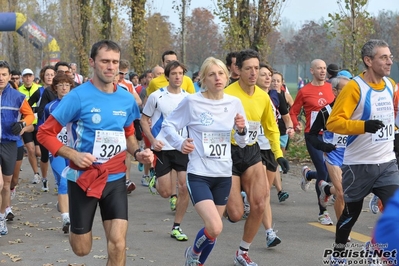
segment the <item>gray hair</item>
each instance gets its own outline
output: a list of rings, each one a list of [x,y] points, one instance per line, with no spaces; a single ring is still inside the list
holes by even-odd
[[[383,40],[375,39],[371,39],[364,44],[361,50],[361,57],[366,68],[368,68],[364,60],[364,56],[365,58],[366,56],[372,58],[375,56],[376,52],[375,48],[378,47],[389,47],[388,43]]]
[[[336,77],[332,79],[331,78],[331,82],[332,88],[338,89],[339,83],[340,85],[341,80],[345,80],[349,81],[350,79],[348,77],[344,76],[339,76],[337,77]]]

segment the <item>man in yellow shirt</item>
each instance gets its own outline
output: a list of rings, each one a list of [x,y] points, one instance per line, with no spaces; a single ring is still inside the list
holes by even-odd
[[[249,126],[248,131],[249,137],[249,141],[246,147],[242,148],[238,146],[233,138],[231,149],[233,163],[232,174],[232,184],[227,204],[227,213],[230,221],[237,221],[241,219],[244,211],[243,201],[241,195],[241,189],[246,192],[248,201],[251,207],[251,210],[245,222],[244,230],[241,242],[239,248],[236,252],[234,261],[235,265],[248,266],[257,266],[257,264],[251,260],[248,254],[249,248],[261,224],[266,204],[267,195],[270,191],[266,174],[263,168],[260,150],[257,140],[260,132],[260,125],[262,125],[265,135],[270,143],[273,154],[285,173],[289,170],[288,162],[283,156],[279,140],[280,134],[272,108],[272,104],[268,94],[257,86],[256,83],[259,73],[260,63],[259,55],[255,50],[241,50],[237,55],[237,64],[240,74],[238,81],[234,82],[225,89],[225,93],[236,97],[240,99],[245,111]]]
[[[327,123],[327,130],[340,134],[349,135],[347,141],[342,168],[342,185],[344,193],[345,208],[336,226],[336,234],[334,251],[343,252],[350,233],[362,210],[364,198],[371,192],[378,196],[385,205],[399,186],[399,173],[393,148],[395,125],[393,95],[394,81],[386,76],[390,75],[393,58],[387,43],[382,40],[369,40],[362,48],[361,54],[366,70],[345,85],[337,98]],[[346,260],[341,257],[331,257],[331,261],[335,263],[339,260]]]
[[[167,87],[169,84],[169,82],[165,76],[165,74],[161,74],[161,75],[157,77],[152,79],[147,88],[147,97],[153,92],[161,88]],[[164,69],[165,69],[167,64],[172,61],[178,61],[176,53],[174,51],[168,50],[170,51],[165,51],[162,55],[162,64]],[[189,93],[195,93],[195,89],[192,81],[189,77],[185,75],[183,78],[183,82],[181,86],[182,90],[183,89]]]

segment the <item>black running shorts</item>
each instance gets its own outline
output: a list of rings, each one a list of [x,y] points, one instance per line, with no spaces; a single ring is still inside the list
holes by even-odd
[[[99,199],[92,197],[87,197],[85,192],[81,189],[77,183],[72,181],[68,180],[69,209],[71,225],[71,232],[78,234],[84,234],[90,232],[92,229],[93,221],[95,216],[97,204],[99,204],[103,222],[104,220],[121,219],[128,220],[126,180],[126,175],[124,177],[114,181],[107,182],[102,194],[101,199]]]

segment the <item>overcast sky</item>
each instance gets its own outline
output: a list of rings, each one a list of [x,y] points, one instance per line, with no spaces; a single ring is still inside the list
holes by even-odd
[[[286,0],[282,14],[282,17],[287,18],[299,26],[301,25],[306,21],[314,20],[318,21],[323,16],[326,21],[328,18],[328,13],[339,12],[337,0]],[[147,0],[148,3],[152,3],[153,12],[160,12],[161,14],[169,16],[169,21],[176,25],[178,22],[178,17],[172,8],[172,0]],[[390,10],[395,12],[399,12],[399,0],[369,0],[368,11],[373,15],[377,15],[380,10]],[[217,0],[191,0],[191,4],[190,8],[191,10],[197,7],[203,7],[214,11]]]

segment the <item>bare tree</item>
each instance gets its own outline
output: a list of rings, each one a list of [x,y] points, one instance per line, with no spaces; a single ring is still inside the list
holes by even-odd
[[[186,36],[187,32],[186,28],[187,12],[191,4],[191,0],[175,0],[171,3],[173,3],[173,9],[174,9],[178,12],[179,16],[180,23],[180,27],[179,31],[181,36],[181,58],[182,62],[186,62]]]
[[[218,0],[217,3],[218,8],[217,15],[226,25],[224,32],[226,37],[224,46],[228,50],[240,50],[248,47],[258,51],[266,53],[267,52],[266,37],[279,22],[279,17],[282,5],[286,0],[259,0],[256,6],[254,1],[252,5],[249,0]]]
[[[111,0],[102,0],[101,13],[101,20],[102,26],[101,31],[101,35],[103,39],[110,39],[111,33],[112,20],[111,17]]]

